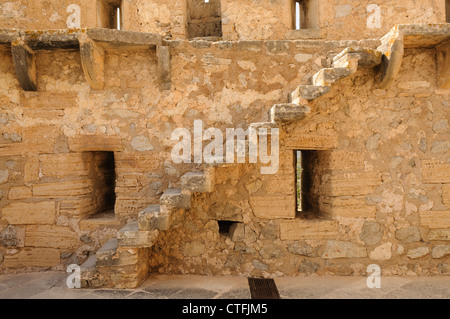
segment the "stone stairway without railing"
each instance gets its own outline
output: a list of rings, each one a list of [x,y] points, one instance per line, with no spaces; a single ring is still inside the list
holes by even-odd
[[[348,47],[333,58],[331,68],[324,68],[318,71],[312,78],[312,84],[308,85],[299,85],[289,96],[289,103],[274,105],[269,112],[269,118],[268,122],[259,122],[250,124],[250,129],[271,128],[278,128],[280,123],[284,123],[301,120],[311,113],[311,109],[308,105],[308,102],[316,99],[329,92],[332,85],[338,81],[355,73],[358,68],[372,68],[380,64],[382,60],[382,53],[376,49],[353,47]]]
[[[82,287],[88,288],[103,287],[126,288],[136,288],[146,278],[148,271],[148,251],[153,245],[161,232],[168,230],[172,225],[176,224],[181,214],[191,206],[191,194],[213,191],[214,169],[214,164],[204,172],[193,172],[183,175],[181,179],[181,189],[168,189],[160,196],[160,205],[150,205],[139,213],[137,221],[130,222],[117,232],[117,236],[106,243],[82,265]],[[329,92],[332,84],[355,73],[359,67],[375,67],[381,63],[382,52],[366,48],[347,48],[333,58],[331,68],[324,68],[320,70],[313,76],[311,85],[301,85],[289,95],[289,103],[273,105],[269,113],[269,122],[250,123],[250,129],[271,128],[278,128],[280,124],[301,120],[312,112],[307,103]]]
[[[146,278],[148,271],[148,249],[153,246],[159,235],[177,223],[183,212],[191,207],[191,194],[196,193],[212,192],[214,181],[214,168],[208,168],[202,172],[189,172],[182,176],[180,189],[168,189],[161,195],[159,205],[150,205],[139,213],[137,221],[128,222],[123,228],[118,231],[116,236],[108,241],[81,266],[81,283],[83,288],[113,287],[118,288],[136,288]]]

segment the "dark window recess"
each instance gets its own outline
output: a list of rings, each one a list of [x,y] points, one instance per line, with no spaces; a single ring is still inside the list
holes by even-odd
[[[219,234],[222,235],[227,236],[230,234],[230,230],[231,226],[236,222],[230,221],[218,221],[219,230]]]
[[[449,23],[450,23],[450,0],[446,0],[445,4],[446,10],[446,22]]]
[[[207,37],[221,37],[222,35],[221,0],[187,0],[187,32],[188,38]]]
[[[97,0],[97,14],[99,21],[99,27],[102,28],[114,29],[121,30],[122,26],[122,15],[121,10],[122,0]]]
[[[318,18],[318,0],[293,0],[292,5],[292,14],[293,28],[294,30],[309,29],[319,29]]]
[[[115,188],[115,182],[116,178],[115,169],[114,152],[92,152],[93,157],[92,166],[93,195],[96,205],[96,214],[113,211],[114,209],[116,199]]]
[[[294,155],[295,160],[296,180],[296,192],[297,212],[318,212],[319,208],[318,201],[319,195],[314,193],[313,188],[314,178],[315,172],[318,168],[318,160],[317,151],[303,150],[297,150]]]

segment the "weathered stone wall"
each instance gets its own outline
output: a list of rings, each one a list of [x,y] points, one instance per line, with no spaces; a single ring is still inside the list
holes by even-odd
[[[385,275],[438,274],[448,273],[448,237],[450,217],[448,199],[449,128],[448,123],[449,92],[436,91],[435,50],[407,50],[399,81],[389,90],[376,90],[374,70],[362,71],[343,81],[328,95],[313,103],[314,114],[307,121],[286,126],[281,138],[281,162],[279,174],[262,176],[254,165],[244,165],[217,169],[215,193],[198,196],[192,210],[186,214],[182,226],[171,231],[158,241],[149,260],[153,271],[183,273],[212,274],[239,274],[244,276],[318,274],[363,275],[370,263],[380,264]],[[295,190],[294,185],[293,149],[322,149],[325,141],[332,150],[318,152],[320,171],[312,191],[319,195],[320,209],[309,214],[295,216],[293,206]],[[236,221],[229,234],[219,234],[219,220]]]
[[[250,123],[267,120],[268,110],[276,103],[288,103],[288,95],[300,84],[309,84],[313,74],[330,64],[330,58],[348,46],[378,47],[379,40],[347,41],[168,41],[171,51],[171,88],[160,90],[156,50],[110,50],[105,53],[105,90],[91,90],[84,76],[78,51],[40,51],[36,53],[37,92],[24,92],[17,81],[11,52],[4,48],[0,52],[0,270],[4,271],[34,267],[52,267],[59,269],[68,264],[81,262],[116,234],[117,230],[150,204],[158,204],[161,193],[169,187],[178,187],[183,173],[201,169],[202,165],[174,164],[169,154],[175,142],[170,139],[173,130],[180,127],[192,129],[194,120],[202,119],[206,128],[247,128]],[[389,90],[376,89],[376,70],[362,70],[336,84],[330,93],[311,103],[312,114],[304,120],[282,127],[280,139],[280,169],[275,175],[261,175],[259,164],[228,165],[216,169],[214,193],[196,194],[192,206],[175,228],[161,234],[148,259],[152,271],[170,273],[268,275],[325,274],[363,274],[368,264],[379,263],[385,274],[449,274],[450,207],[449,146],[449,91],[437,89],[435,49],[407,49],[398,79]],[[226,39],[247,39],[284,38],[292,21],[273,20],[274,14],[291,16],[278,1],[273,1],[260,12],[264,6],[248,5],[240,9],[223,0],[223,32]],[[154,32],[183,39],[186,35],[184,3],[123,0],[122,4],[123,26],[133,30]],[[294,150],[317,150],[311,191],[315,204],[309,214],[296,214]],[[98,159],[104,152],[114,152],[115,202],[114,214],[97,215],[102,211],[106,183],[99,183]],[[64,19],[55,24],[24,19],[37,4],[21,9],[10,2],[1,2],[1,14],[9,16],[1,27],[30,28],[64,28]],[[367,31],[364,27],[335,35],[334,25],[323,23],[326,37],[331,39],[377,37],[388,30]],[[250,21],[267,25],[269,20],[255,17],[269,15],[271,28],[250,27]],[[227,234],[219,231],[219,222],[234,222]],[[97,25],[96,17],[82,19],[82,26]],[[245,21],[235,24],[233,16],[247,15]],[[343,15],[333,23],[341,23],[353,17]],[[429,21],[441,19],[442,12],[429,16]],[[428,11],[412,10],[410,18]]]
[[[362,1],[355,3],[349,0],[330,0],[324,1],[308,0],[313,22],[310,29],[294,31],[293,12],[293,0],[221,0],[222,33],[224,40],[273,40],[315,38],[331,40],[380,38],[397,24],[420,23],[446,23],[445,0],[436,0],[404,1],[393,6],[390,1]],[[73,7],[67,8],[72,4],[79,6],[80,16],[79,27],[105,27],[105,10],[101,3],[117,2],[108,0],[80,0],[51,2],[31,1],[18,1],[0,0],[0,28],[14,28],[26,30],[63,29],[67,27],[67,21],[72,19],[76,11]],[[182,0],[165,1],[161,0],[123,0],[121,6],[123,30],[157,33],[172,39],[188,39],[189,8],[198,15],[200,9],[189,5],[190,1]],[[217,1],[210,1],[202,6],[218,7]],[[216,29],[214,36],[218,34]]]

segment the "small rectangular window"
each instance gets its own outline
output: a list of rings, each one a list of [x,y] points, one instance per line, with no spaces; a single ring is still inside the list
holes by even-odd
[[[189,38],[206,37],[222,37],[222,21],[221,0],[187,0],[187,32]]]
[[[318,201],[318,194],[314,194],[314,177],[316,173],[318,160],[317,151],[305,150],[296,150],[294,154],[295,158],[296,185],[296,202],[297,212],[309,212],[318,213],[319,208]]]
[[[100,151],[98,152],[92,152],[92,169],[91,176],[94,188],[92,194],[96,204],[96,213],[114,212],[115,202],[116,202],[115,185],[116,176],[115,169],[115,165],[114,152],[106,152]]]
[[[446,0],[445,4],[446,10],[446,22],[449,23],[450,23],[450,0]]]
[[[121,30],[123,25],[122,12],[121,13],[122,0],[97,0],[97,13],[99,21],[98,26],[102,28]]]
[[[292,5],[292,16],[293,26],[292,26],[294,30],[311,29],[319,29],[318,15],[319,5],[319,0],[293,0]]]

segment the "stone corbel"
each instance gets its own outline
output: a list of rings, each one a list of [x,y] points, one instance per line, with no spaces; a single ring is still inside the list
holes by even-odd
[[[168,46],[163,46],[159,45],[156,49],[158,64],[158,72],[159,80],[161,84],[161,88],[165,90],[170,89],[171,83],[171,60],[170,47]]]
[[[448,41],[442,44],[441,44],[436,47],[437,65],[437,85],[439,89],[450,89],[450,41]]]
[[[400,69],[404,54],[404,45],[403,36],[398,30],[394,30],[394,32],[388,35],[382,39],[383,44],[377,49],[382,52],[382,62],[380,67],[381,75],[381,80],[378,86],[379,89],[386,89],[390,87],[396,78],[400,70]]]
[[[94,41],[88,38],[85,34],[81,34],[79,38],[80,48],[81,64],[86,78],[88,82],[92,89],[98,90],[102,90],[104,87],[104,67],[105,53],[103,48]]]
[[[23,39],[19,39],[11,42],[11,50],[16,72],[17,78],[23,90],[28,91],[37,91],[37,86],[36,81],[37,77],[36,72],[36,61],[35,55],[32,49],[30,49]]]

